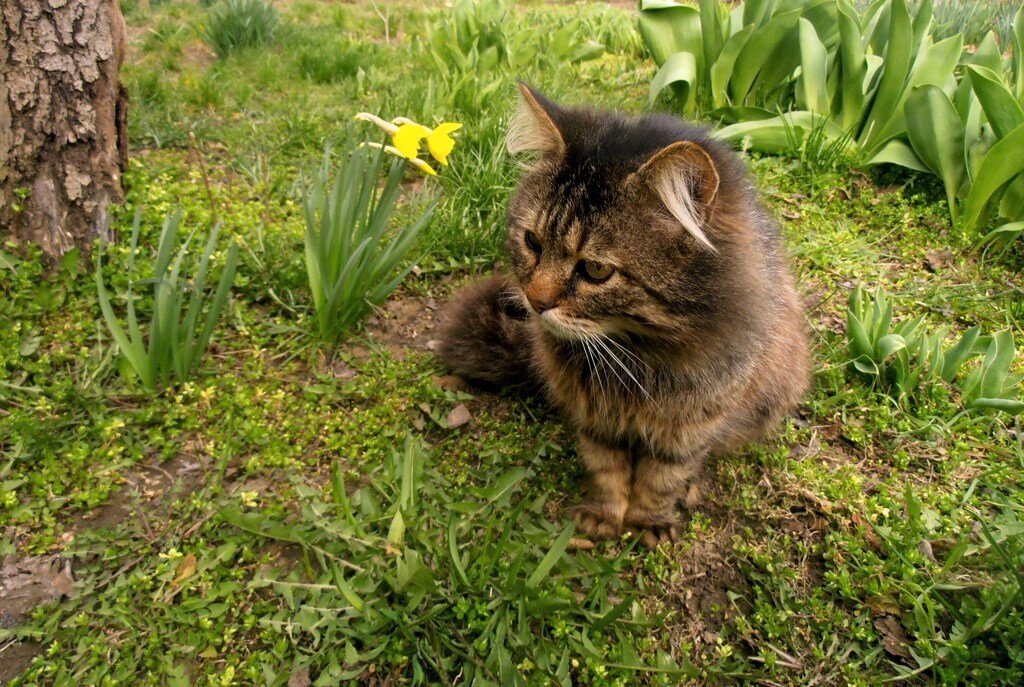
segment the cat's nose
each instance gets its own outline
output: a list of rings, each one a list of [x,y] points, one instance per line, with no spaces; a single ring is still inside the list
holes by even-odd
[[[534,310],[539,314],[554,307],[556,305],[554,300],[549,301],[532,298],[527,294],[527,299]]]
[[[538,314],[555,307],[562,291],[561,286],[553,280],[539,278],[535,278],[524,290],[527,299],[530,305]]]

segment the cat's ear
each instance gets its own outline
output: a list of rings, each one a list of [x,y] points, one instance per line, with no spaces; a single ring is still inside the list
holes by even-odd
[[[539,92],[521,82],[517,85],[521,93],[518,108],[510,123],[506,141],[508,151],[513,154],[524,152],[538,152],[558,155],[565,151],[565,142],[553,118],[558,109],[555,104]]]
[[[673,217],[699,242],[712,251],[717,251],[704,230],[711,217],[719,188],[720,178],[713,160],[705,149],[693,141],[681,141],[673,143],[658,151],[631,177],[645,184],[656,194]]]

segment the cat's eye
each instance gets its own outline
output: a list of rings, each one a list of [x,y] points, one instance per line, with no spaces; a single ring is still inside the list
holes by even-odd
[[[525,234],[525,243],[534,252],[539,254],[542,250],[542,246],[538,236],[533,230],[527,230]]]
[[[614,268],[609,265],[593,261],[586,260],[581,262],[581,272],[585,275],[587,279],[596,283],[600,283],[605,281],[614,273]]]

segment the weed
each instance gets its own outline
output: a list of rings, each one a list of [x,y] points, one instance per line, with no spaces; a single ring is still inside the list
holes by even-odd
[[[342,158],[340,167],[332,175],[330,150],[324,153],[323,161],[308,187],[304,203],[306,226],[305,241],[306,263],[317,319],[320,339],[334,342],[362,318],[373,305],[379,305],[408,273],[412,266],[401,267],[419,233],[430,220],[433,210],[431,206],[422,211],[416,220],[398,229],[389,240],[387,232],[398,202],[406,165],[403,160],[392,161],[383,188],[377,189],[385,154],[360,146]]]
[[[181,272],[194,231],[175,253],[175,248],[181,216],[180,211],[165,219],[159,241],[152,280],[130,282],[125,296],[128,327],[126,332],[114,311],[111,298],[104,283],[101,261],[97,260],[96,281],[99,301],[108,330],[127,364],[120,367],[127,379],[137,378],[145,390],[155,391],[159,385],[166,385],[173,379],[180,383],[185,382],[205,352],[233,282],[237,265],[238,249],[233,245],[227,252],[219,281],[211,297],[208,293],[208,278],[211,260],[217,248],[219,227],[215,227],[193,272]],[[139,324],[134,286],[153,283],[152,314],[146,331]],[[128,271],[129,279],[133,279],[141,219],[141,211],[136,214],[132,232]]]
[[[280,14],[268,0],[223,0],[212,7],[202,28],[202,38],[221,59],[239,51],[267,44],[273,40],[280,21]]]
[[[544,499],[518,499],[519,487],[532,473],[522,466],[497,475],[471,470],[464,495],[455,497],[456,486],[436,473],[419,441],[407,436],[404,447],[368,476],[369,484],[348,494],[341,469],[335,467],[329,493],[297,484],[301,514],[294,520],[267,514],[226,511],[221,516],[237,528],[297,544],[308,554],[316,572],[309,583],[294,575],[255,581],[273,586],[286,606],[265,623],[310,648],[306,661],[331,680],[353,680],[372,672],[383,672],[425,683],[450,682],[458,675],[469,682],[491,681],[525,685],[546,677],[566,682],[574,675],[626,674],[650,669],[638,660],[639,644],[647,635],[649,622],[634,599],[616,595],[625,555],[606,561],[568,556],[567,550],[574,529],[538,518]],[[664,674],[686,674],[680,668],[666,661],[657,667]]]

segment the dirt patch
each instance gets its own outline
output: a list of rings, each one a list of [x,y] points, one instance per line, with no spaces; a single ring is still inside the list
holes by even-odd
[[[42,652],[43,646],[37,643],[12,640],[0,646],[0,682],[5,683],[11,681],[23,673],[35,656]]]
[[[162,464],[154,461],[140,464],[125,479],[123,485],[113,497],[101,507],[72,519],[66,536],[73,536],[87,529],[100,529],[116,527],[131,517],[136,517],[145,529],[151,530],[152,524],[148,519],[157,514],[156,505],[166,501],[169,497],[189,494],[205,481],[208,460],[201,448],[193,442],[187,442],[182,451],[172,460]]]
[[[83,531],[116,527],[134,516],[140,528],[151,539],[157,537],[154,527],[168,526],[167,519],[161,517],[161,504],[168,503],[170,498],[191,493],[205,480],[207,466],[201,448],[190,441],[173,460],[163,464],[154,461],[138,465],[124,480],[124,484],[106,504],[90,512],[71,518],[62,537],[67,543]],[[27,557],[7,556],[0,565],[0,628],[13,628],[22,623],[31,611],[39,605],[56,602],[74,592],[73,562],[60,554]],[[0,682],[6,682],[22,674],[32,660],[45,648],[43,644],[13,640],[0,646]]]
[[[0,566],[0,628],[9,629],[21,624],[29,613],[38,605],[56,601],[73,593],[74,585],[71,561],[59,555],[19,557],[11,555],[4,558]],[[11,640],[0,646],[0,682],[6,682],[15,678],[25,670],[33,658],[43,650],[42,644]]]
[[[11,555],[4,558],[0,567],[0,627],[11,628],[20,623],[29,612],[39,604],[58,600],[73,593],[74,589],[71,562],[59,555],[19,557]]]

